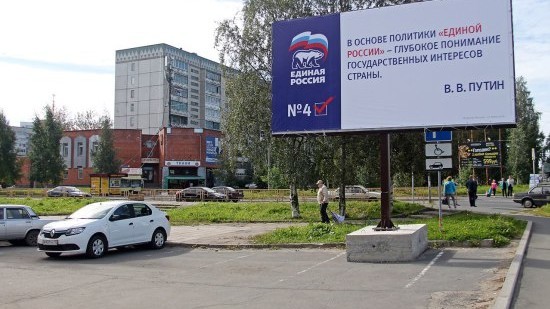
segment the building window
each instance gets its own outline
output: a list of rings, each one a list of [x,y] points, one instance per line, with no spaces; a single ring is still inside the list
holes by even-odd
[[[63,172],[63,179],[66,179],[64,180],[68,179],[68,169],[65,169]]]
[[[206,82],[205,87],[206,92],[214,93],[215,94],[219,94],[220,92],[220,86],[211,83],[207,83]]]
[[[131,84],[134,85],[135,83],[135,77],[131,77]]]
[[[135,63],[131,63],[131,71],[135,71]]]
[[[130,112],[134,112],[135,107],[133,102],[132,104],[131,102],[130,107]]]
[[[199,74],[199,71],[196,69],[192,68],[190,69],[192,73]]]
[[[191,82],[191,86],[197,87],[200,85],[196,82]]]
[[[91,155],[93,156],[97,153],[99,146],[99,142],[97,141],[93,141],[92,144],[91,149],[92,147],[91,151]]]
[[[84,146],[82,142],[77,142],[77,156],[79,156],[79,157],[84,155]]]
[[[134,125],[134,117],[130,117],[130,127],[134,127],[135,123]]]
[[[186,103],[172,100],[171,103],[171,110],[174,111],[185,113],[188,112],[188,104]]]
[[[83,179],[83,169],[80,165],[78,168],[78,174],[77,178],[79,179]]]
[[[200,79],[196,76],[193,76],[192,74],[191,78],[192,80],[197,81]]]
[[[215,81],[220,82],[221,80],[221,75],[213,72],[207,71],[206,72],[206,78]]]
[[[191,93],[198,93],[198,90],[193,88],[191,89]]]
[[[135,90],[131,90],[130,93],[130,98],[135,98]]]
[[[64,157],[68,157],[69,155],[69,147],[68,143],[63,143],[62,146],[62,156]]]
[[[184,75],[178,74],[174,74],[174,78],[173,80],[174,82],[179,84],[186,85],[188,84],[188,77]]]

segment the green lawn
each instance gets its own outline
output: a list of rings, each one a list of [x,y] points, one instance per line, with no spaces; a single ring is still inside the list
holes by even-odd
[[[499,247],[509,244],[511,239],[520,237],[525,227],[526,223],[512,218],[498,215],[493,215],[489,216],[480,214],[475,214],[468,212],[463,212],[443,217],[443,229],[440,233],[438,218],[410,220],[411,219],[403,220],[398,219],[393,220],[395,225],[421,223],[427,224],[429,240],[469,241],[474,245],[479,244],[482,239],[494,239],[494,245]],[[272,232],[254,237],[255,242],[261,244],[304,243],[344,243],[346,235],[365,226],[366,225],[346,224],[331,224],[311,223],[306,226],[296,226],[278,229]]]
[[[107,200],[103,198],[74,198],[66,197],[44,198],[8,198],[0,197],[0,204],[20,204],[30,206],[39,216],[52,215],[68,215],[86,205],[94,202]]]

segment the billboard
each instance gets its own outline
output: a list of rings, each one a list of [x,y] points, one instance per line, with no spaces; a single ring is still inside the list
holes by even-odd
[[[206,145],[206,156],[205,161],[206,163],[217,164],[218,162],[218,157],[221,151],[220,144],[220,139],[216,137],[208,136],[207,136],[205,141]]]
[[[277,22],[273,24],[273,60],[272,131],[273,135],[366,131],[413,130],[429,128],[448,128],[486,126],[508,126],[516,124],[511,6],[510,1],[496,0],[448,0],[425,2],[342,13],[325,16]]]
[[[460,144],[458,148],[459,156],[460,166],[465,167],[481,168],[486,167],[496,167],[500,166],[500,142],[474,142],[472,143]]]

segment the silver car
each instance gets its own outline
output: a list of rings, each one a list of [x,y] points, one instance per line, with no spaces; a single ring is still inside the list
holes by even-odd
[[[24,205],[0,205],[0,241],[8,241],[13,244],[25,244],[29,246],[37,246],[37,238],[41,228],[46,224],[56,220],[50,220],[40,219],[32,209],[31,207]]]

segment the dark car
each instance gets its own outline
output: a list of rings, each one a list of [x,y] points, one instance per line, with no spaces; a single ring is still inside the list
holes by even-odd
[[[545,205],[550,202],[550,183],[546,182],[544,183],[540,183],[538,184],[527,192],[517,193],[514,194],[513,199],[514,202],[522,204],[524,208],[536,207],[540,207]]]
[[[91,194],[83,191],[75,187],[71,186],[59,186],[47,191],[47,196],[50,197],[91,197]]]
[[[212,188],[215,191],[226,195],[228,199],[234,202],[238,202],[239,200],[244,198],[244,194],[242,190],[238,190],[234,188],[227,186],[217,186]]]
[[[191,187],[181,190],[176,193],[176,201],[224,201],[228,198],[225,194],[219,193],[210,188],[206,187]]]

